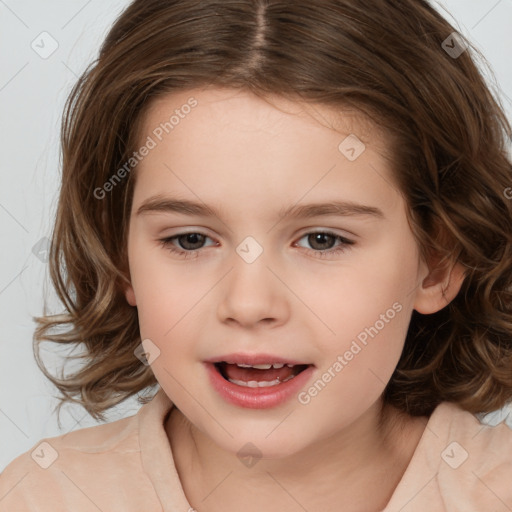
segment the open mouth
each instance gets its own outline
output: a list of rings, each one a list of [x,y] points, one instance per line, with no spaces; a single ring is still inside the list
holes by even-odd
[[[293,365],[294,364],[274,363],[256,364],[232,363],[223,361],[214,363],[214,366],[223,378],[235,385],[252,388],[257,388],[277,386],[291,380],[312,365],[305,364]]]

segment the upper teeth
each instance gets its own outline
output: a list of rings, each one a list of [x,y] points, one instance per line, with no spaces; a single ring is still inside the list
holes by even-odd
[[[241,363],[236,363],[237,366],[241,368],[251,368],[265,370],[272,368],[277,369],[283,368],[284,364],[280,363],[266,364],[260,364],[252,365]],[[287,366],[291,367],[294,365],[289,364]],[[227,363],[230,364],[234,364],[232,363]]]

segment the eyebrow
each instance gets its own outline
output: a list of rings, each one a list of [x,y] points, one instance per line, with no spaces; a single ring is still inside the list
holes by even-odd
[[[380,219],[384,219],[385,217],[382,211],[377,207],[359,204],[351,201],[331,201],[323,203],[314,203],[303,205],[295,205],[282,209],[278,213],[278,217],[283,218],[292,217],[302,219],[331,215],[340,216],[368,216]],[[206,216],[214,216],[222,219],[222,214],[215,208],[202,203],[192,201],[160,196],[152,196],[143,202],[136,211],[136,215],[151,213],[177,213],[187,215]]]

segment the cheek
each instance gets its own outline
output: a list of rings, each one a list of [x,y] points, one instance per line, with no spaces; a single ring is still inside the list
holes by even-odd
[[[186,290],[180,289],[179,294],[177,291],[180,287],[180,283],[175,280],[170,280],[160,277],[160,279],[149,279],[136,289],[139,320],[142,335],[159,339],[169,338],[184,323],[182,319],[187,316],[187,312],[193,303],[196,294]]]
[[[304,294],[311,298],[312,307],[330,328],[332,341],[343,344],[359,336],[362,341],[369,336],[368,329],[380,338],[383,332],[395,332],[395,336],[407,329],[408,319],[407,311],[412,308],[413,292],[416,286],[417,266],[413,251],[407,258],[397,247],[405,249],[405,245],[395,245],[390,244],[371,251],[362,251],[351,260],[349,265],[326,271],[324,276],[320,275],[308,284],[304,282]],[[310,294],[305,290],[309,286]],[[398,339],[396,343],[400,344],[402,340]]]
[[[300,403],[304,405],[305,413],[329,424],[325,435],[333,433],[336,429],[349,424],[354,418],[362,414],[379,399],[390,379],[401,356],[411,311],[411,306],[392,299],[392,295],[388,298],[383,295],[380,300],[359,302],[345,302],[346,310],[338,314],[337,321],[332,321],[337,334],[334,340],[319,342],[318,349],[322,356],[316,380],[300,395]]]
[[[316,310],[333,333],[318,337],[317,347],[322,363],[321,373],[326,372],[337,375],[328,386],[332,390],[324,395],[343,397],[342,401],[356,407],[358,399],[374,400],[380,395],[396,367],[402,351],[411,315],[417,268],[414,247],[405,238],[401,244],[388,244],[357,259],[350,267],[331,274],[324,293],[317,295]]]
[[[209,288],[208,283],[194,279],[193,275],[183,272],[183,268],[178,264],[169,262],[165,249],[159,247],[143,250],[139,247],[131,247],[130,258],[130,269],[133,287],[136,299],[141,335],[143,339],[147,338],[154,339],[157,345],[162,345],[163,350],[184,329],[197,313],[199,303]]]

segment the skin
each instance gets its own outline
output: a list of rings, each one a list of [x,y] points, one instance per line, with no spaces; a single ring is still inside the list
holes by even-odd
[[[326,108],[274,97],[271,103],[246,92],[208,87],[171,94],[154,102],[146,113],[140,139],[142,145],[155,128],[193,95],[199,104],[138,163],[128,238],[128,254],[131,286],[126,288],[126,300],[138,309],[142,340],[149,338],[160,352],[151,367],[162,388],[175,404],[165,426],[182,484],[190,504],[198,511],[282,511],[317,510],[355,512],[377,511],[385,507],[408,465],[426,425],[427,418],[411,418],[388,406],[382,428],[377,428],[382,411],[381,395],[399,360],[413,308],[426,315],[442,308],[456,295],[464,279],[458,265],[450,272],[430,272],[427,262],[422,261],[406,217],[404,199],[393,184],[390,160],[385,157],[389,142],[375,127],[347,111],[340,116]],[[233,352],[268,353],[315,364],[315,373],[304,389],[308,389],[349,347],[358,334],[377,321],[396,302],[403,308],[306,406],[294,398],[272,409],[247,409],[228,403],[211,387],[202,361]],[[383,218],[368,215],[326,216],[304,219],[278,217],[278,211],[287,206],[334,200],[351,201],[381,209]],[[141,204],[157,194],[205,203],[220,210],[219,216],[202,216],[160,211],[136,214]],[[185,232],[200,232],[207,236],[193,257],[185,258],[172,253],[158,241]],[[248,264],[235,250],[247,236],[253,237],[264,250],[254,262]],[[337,147],[350,134],[356,134],[367,148],[352,162]],[[327,230],[354,242],[339,253],[332,253],[341,241],[328,237],[320,246],[306,234]],[[236,453],[249,442],[256,446],[262,457],[251,467],[242,464]],[[174,239],[173,246],[185,250],[192,245],[183,239]],[[322,247],[331,253],[319,256]]]

